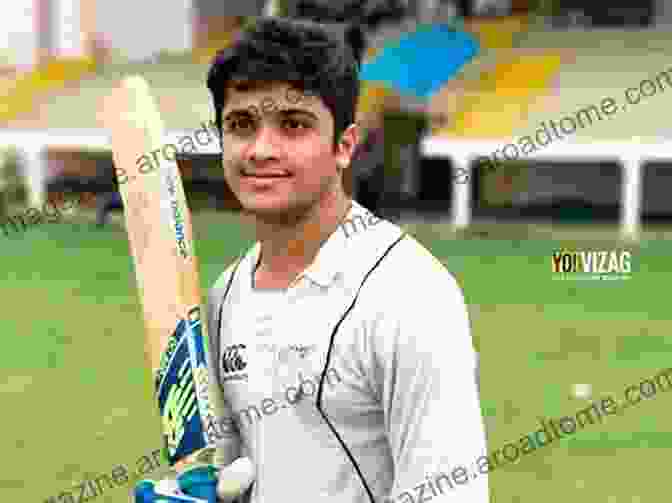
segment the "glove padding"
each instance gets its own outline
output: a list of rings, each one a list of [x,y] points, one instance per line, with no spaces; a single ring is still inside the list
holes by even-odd
[[[178,475],[176,479],[165,479],[158,482],[150,480],[142,480],[135,487],[135,503],[154,503],[161,499],[163,503],[217,503],[221,501],[225,503],[237,503],[242,501],[242,496],[249,488],[253,481],[255,473],[254,466],[249,458],[243,456],[222,469],[212,464],[195,466],[187,469]],[[222,476],[220,481],[220,472]]]
[[[218,469],[213,465],[205,465],[191,468],[184,471],[175,479],[165,479],[158,482],[150,480],[142,480],[135,486],[135,503],[155,503],[158,499],[168,503],[217,503],[217,493]]]

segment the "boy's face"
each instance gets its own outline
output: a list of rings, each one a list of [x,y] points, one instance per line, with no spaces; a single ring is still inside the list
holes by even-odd
[[[227,101],[222,113],[222,153],[225,179],[245,211],[258,216],[283,218],[302,215],[333,194],[343,190],[338,166],[347,167],[357,141],[356,126],[349,126],[337,148],[333,147],[334,121],[329,110],[318,96],[305,95],[284,82],[264,82],[247,88],[230,85],[227,89]]]

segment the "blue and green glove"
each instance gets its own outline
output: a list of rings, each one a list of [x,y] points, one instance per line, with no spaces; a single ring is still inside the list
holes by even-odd
[[[160,481],[142,480],[135,486],[135,503],[217,503],[223,501],[237,503],[243,503],[243,496],[234,500],[218,500],[217,490],[219,469],[213,465],[196,466],[184,471],[175,479],[164,479]]]
[[[135,486],[135,503],[176,503],[180,502],[201,503],[218,503],[217,495],[218,470],[213,464],[195,467],[184,471],[175,479],[165,479],[160,481],[142,480]]]
[[[184,502],[199,503],[243,503],[247,498],[255,474],[253,462],[245,456],[237,459],[231,464],[223,468],[210,464],[194,466],[185,470],[174,479],[165,479],[160,481],[142,480],[135,486],[135,503],[180,503]]]

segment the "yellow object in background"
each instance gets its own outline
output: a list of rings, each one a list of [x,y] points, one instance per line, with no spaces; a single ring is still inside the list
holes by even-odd
[[[252,17],[238,16],[217,16],[211,17],[207,16],[197,20],[197,26],[194,32],[192,56],[194,62],[198,64],[209,64],[219,50],[229,47],[233,42],[236,36],[241,30],[245,30],[250,24],[254,23],[256,18]]]
[[[483,49],[511,48],[514,44],[514,39],[517,34],[527,29],[528,23],[528,16],[510,16],[505,17],[490,19],[477,18],[465,20],[464,25],[466,31],[473,34],[478,40]]]
[[[385,105],[389,100],[398,94],[384,84],[363,81],[361,84],[360,97],[358,105],[357,113],[365,115],[382,111]]]
[[[379,49],[375,47],[371,46],[366,49],[366,53],[365,58],[373,58],[379,51]]]
[[[234,33],[224,33],[217,37],[210,38],[206,47],[195,48],[192,52],[193,60],[195,63],[202,64],[210,64],[218,51],[227,47],[232,44],[234,35]]]
[[[526,55],[515,61],[497,64],[493,72],[485,75],[481,80],[484,90],[493,91],[502,96],[530,95],[536,92],[545,92],[549,87],[553,78],[559,70],[561,63],[561,55],[551,53],[540,55]]]
[[[472,63],[481,75],[462,80],[459,91],[446,91],[443,98],[436,100],[435,113],[442,113],[452,119],[448,125],[434,130],[433,134],[456,137],[485,138],[507,137],[524,124],[532,109],[544,102],[543,97],[549,94],[553,79],[558,73],[561,63],[561,55],[554,53],[533,53],[517,51],[513,47],[516,36],[528,29],[528,17],[524,15],[490,19],[466,19],[463,27],[477,38],[488,58],[492,57],[497,62],[490,68],[482,68],[480,61],[484,61],[480,56]]]
[[[5,96],[0,100],[0,124],[8,122],[21,114],[30,112],[36,104],[37,100],[49,92],[63,89],[68,83],[79,81],[86,75],[95,71],[96,64],[94,58],[83,58],[53,59],[43,64],[37,66],[34,70],[20,75],[7,87]]]
[[[525,127],[531,110],[535,107],[544,105],[552,87],[552,83],[559,71],[562,57],[558,54],[548,54],[521,55],[512,61],[497,63],[493,69],[483,73],[480,79],[468,83],[461,98],[456,101],[458,107],[453,111],[454,121],[450,126],[439,130],[435,133],[440,135],[476,138],[508,138]]]

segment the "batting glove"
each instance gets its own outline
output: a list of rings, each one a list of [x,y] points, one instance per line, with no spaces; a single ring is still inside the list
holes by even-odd
[[[135,487],[135,503],[180,503],[184,502],[197,503],[217,503],[217,477],[218,471],[216,467],[212,465],[192,467],[184,471],[175,479],[164,479],[160,481],[142,480]]]
[[[142,480],[135,487],[135,503],[216,503],[220,502],[229,503],[241,503],[243,498],[234,498],[218,499],[218,482],[219,469],[213,465],[200,465],[186,470],[179,474],[176,479],[164,479],[160,481]]]

